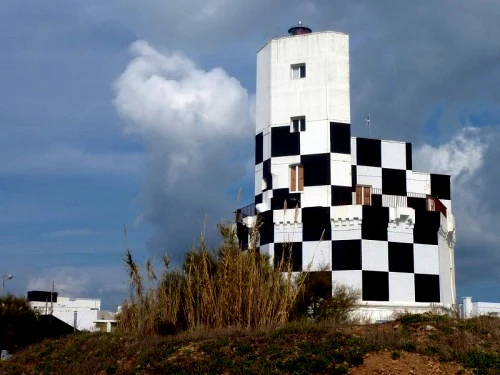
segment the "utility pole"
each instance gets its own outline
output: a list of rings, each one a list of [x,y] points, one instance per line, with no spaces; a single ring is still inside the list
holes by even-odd
[[[53,296],[55,288],[55,284],[53,280],[51,294],[51,316],[53,313]]]

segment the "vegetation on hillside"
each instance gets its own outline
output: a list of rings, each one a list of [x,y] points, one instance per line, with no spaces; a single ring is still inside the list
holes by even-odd
[[[500,318],[484,317],[462,320],[452,317],[432,314],[414,315],[407,314],[390,323],[366,325],[340,325],[329,322],[303,321],[250,330],[232,328],[199,330],[167,336],[149,336],[119,332],[113,333],[78,333],[59,340],[48,340],[25,349],[0,365],[0,373],[5,374],[168,374],[218,373],[235,374],[370,374],[376,373],[393,374],[403,373],[482,374],[500,374]]]
[[[10,294],[5,296],[0,296],[0,349],[12,351],[16,350],[36,341],[39,337],[34,333],[36,332],[37,320],[36,315],[25,298],[15,296]]]
[[[19,351],[10,359],[0,363],[0,374],[162,374],[166,373],[293,374],[370,374],[380,370],[385,374],[400,373],[401,369],[410,373],[477,374],[500,374],[500,318],[484,317],[462,320],[449,314],[405,314],[390,323],[360,325],[348,319],[358,300],[360,292],[341,285],[333,285],[333,294],[327,272],[293,273],[289,249],[271,265],[269,258],[251,250],[242,252],[231,227],[221,226],[222,244],[215,250],[209,249],[203,240],[188,253],[181,268],[172,269],[168,258],[164,258],[161,272],[157,275],[151,261],[147,260],[143,271],[137,264],[128,248],[124,258],[130,279],[130,295],[119,316],[119,331],[111,333],[75,333],[58,340],[49,339]],[[25,300],[9,297],[9,307],[0,306],[0,332],[16,338],[19,347],[29,342],[22,339],[31,327],[29,322],[36,318]]]
[[[150,260],[146,260],[144,273],[134,260],[129,249],[126,250],[125,259],[130,281],[130,298],[122,307],[119,317],[119,327],[122,331],[144,334],[170,334],[185,330],[233,327],[249,329],[279,324],[294,319],[312,318],[321,320],[330,319],[345,321],[348,317],[348,313],[357,303],[359,292],[340,285],[335,287],[333,297],[331,291],[331,278],[328,286],[328,273],[293,273],[290,249],[285,245],[285,255],[280,259],[275,259],[274,266],[267,257],[254,250],[257,246],[256,238],[257,226],[252,230],[250,251],[242,251],[237,240],[235,230],[229,226],[219,225],[222,243],[217,250],[210,250],[202,239],[186,256],[181,269],[171,269],[168,257],[163,258],[163,269],[158,277]]]

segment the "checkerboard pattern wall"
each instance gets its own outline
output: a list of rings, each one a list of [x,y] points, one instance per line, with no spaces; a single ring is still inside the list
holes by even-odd
[[[339,282],[361,289],[363,301],[415,302],[441,303],[440,284],[447,281],[440,279],[439,243],[444,240],[438,235],[447,210],[451,208],[450,176],[416,172],[412,170],[412,152],[410,143],[351,137],[349,124],[326,122],[311,124],[327,135],[325,143],[309,138],[305,132],[291,132],[290,126],[273,126],[256,135],[255,162],[255,202],[258,207],[262,221],[260,232],[260,251],[269,255],[277,262],[284,256],[291,256],[294,271],[330,272],[333,282]],[[291,165],[301,165],[303,169],[303,191],[290,191],[290,169]],[[357,203],[356,186],[371,186],[368,202]],[[440,209],[429,209],[429,196],[436,198]]]

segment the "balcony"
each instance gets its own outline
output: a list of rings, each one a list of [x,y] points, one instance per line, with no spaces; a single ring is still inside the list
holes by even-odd
[[[235,221],[238,222],[242,222],[243,219],[250,216],[254,216],[257,214],[254,202],[235,211]]]
[[[417,209],[442,213],[447,218],[447,208],[440,200],[430,195],[414,193],[409,193],[405,196],[383,194],[381,189],[376,189],[369,186],[357,186],[354,192],[349,188],[343,191],[335,192],[332,194],[333,206],[352,205],[366,205],[384,207],[407,207]]]
[[[447,218],[447,208],[440,200],[430,195],[414,193],[409,193],[405,196],[383,194],[381,189],[377,189],[366,186],[357,186],[355,191],[348,187],[344,190],[340,191],[334,191],[332,195],[332,206],[357,205],[365,205],[383,207],[407,207],[416,209],[442,213]],[[250,216],[254,216],[257,214],[254,202],[235,211],[235,216],[236,222],[242,222],[243,219]]]

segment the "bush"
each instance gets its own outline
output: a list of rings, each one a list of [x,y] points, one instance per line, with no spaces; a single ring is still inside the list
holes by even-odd
[[[294,318],[305,317],[319,321],[327,320],[339,323],[344,323],[348,321],[350,317],[350,312],[354,310],[357,305],[361,295],[359,290],[340,284],[331,284],[331,272],[326,272],[318,271],[308,273],[304,275],[304,285],[295,305]]]
[[[35,340],[34,334],[36,330],[36,326],[37,320],[34,312],[25,298],[9,295],[0,297],[0,349],[4,349],[12,351],[26,346]]]

